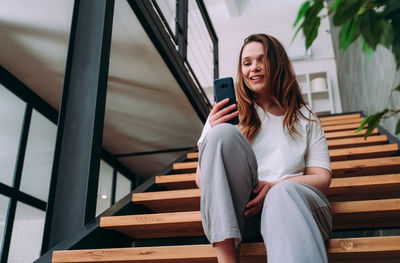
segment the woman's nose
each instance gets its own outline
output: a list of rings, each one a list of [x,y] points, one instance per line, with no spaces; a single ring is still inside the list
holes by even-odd
[[[259,65],[256,64],[251,67],[251,72],[258,72],[260,69]]]

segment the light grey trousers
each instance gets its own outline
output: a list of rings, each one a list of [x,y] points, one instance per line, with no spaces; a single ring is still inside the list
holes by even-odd
[[[332,210],[326,197],[317,189],[309,185],[286,181],[277,184],[270,189],[265,199],[262,213],[247,220],[244,216],[245,206],[250,200],[252,189],[258,182],[256,157],[249,143],[236,127],[230,124],[219,124],[211,129],[205,138],[200,148],[199,157],[201,192],[201,212],[203,228],[208,239],[212,244],[234,237],[238,246],[242,240],[251,240],[261,232],[267,251],[267,258],[269,263],[307,263],[328,262],[324,242],[329,238],[332,227]]]

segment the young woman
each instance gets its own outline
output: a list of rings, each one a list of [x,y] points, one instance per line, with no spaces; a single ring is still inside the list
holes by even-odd
[[[206,235],[215,248],[219,263],[226,262],[239,262],[239,252],[241,240],[249,240],[259,231],[264,239],[269,263],[305,263],[328,262],[324,242],[328,239],[331,232],[332,211],[329,202],[324,195],[328,190],[331,178],[330,160],[325,137],[318,118],[305,105],[289,59],[282,45],[274,37],[264,34],[255,34],[246,38],[240,52],[236,93],[238,98],[237,109],[235,104],[224,109],[227,99],[214,105],[198,143],[200,148],[196,182],[201,190],[201,211],[203,228]],[[238,115],[240,119],[238,127],[224,123]]]

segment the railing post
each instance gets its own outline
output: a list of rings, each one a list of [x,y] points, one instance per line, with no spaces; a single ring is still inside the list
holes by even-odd
[[[176,19],[176,32],[178,47],[179,52],[183,59],[184,59],[185,62],[187,58],[187,41],[188,19],[188,0],[177,0]]]
[[[84,225],[95,217],[98,181],[101,154],[108,73],[114,5],[114,0],[76,0],[73,13],[66,69],[59,118],[56,144],[52,175],[42,248],[42,254],[62,241],[70,238],[83,229]]]

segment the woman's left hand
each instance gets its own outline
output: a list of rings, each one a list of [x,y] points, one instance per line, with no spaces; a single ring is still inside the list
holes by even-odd
[[[248,203],[247,202],[245,213],[244,211],[244,216],[247,218],[259,213],[262,209],[263,208],[264,200],[268,192],[273,185],[272,183],[264,181],[260,181],[255,187],[252,192],[257,196],[253,199]]]

